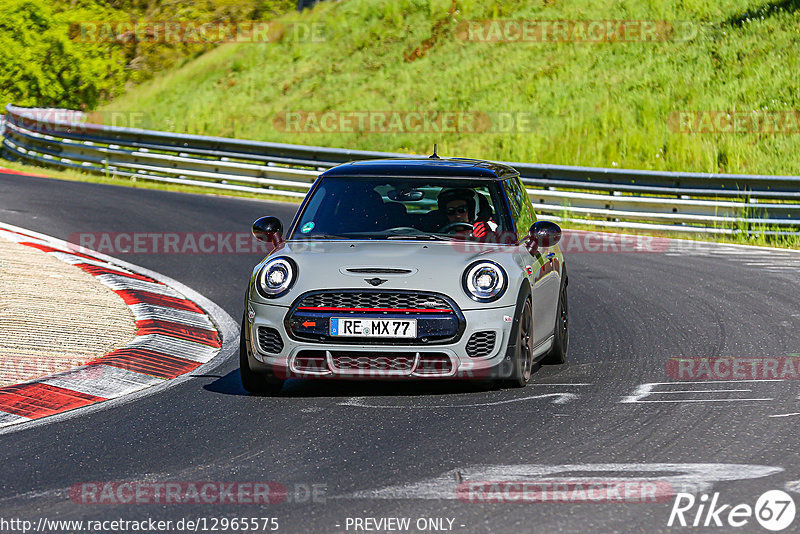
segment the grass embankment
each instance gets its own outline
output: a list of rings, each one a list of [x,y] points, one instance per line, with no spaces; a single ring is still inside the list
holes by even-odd
[[[146,112],[151,129],[282,142],[398,152],[427,153],[436,141],[442,154],[500,160],[657,170],[773,174],[800,174],[800,162],[796,156],[800,135],[743,133],[687,134],[670,127],[669,118],[682,111],[777,112],[800,109],[800,79],[796,76],[800,46],[796,38],[800,19],[797,2],[725,0],[712,4],[692,0],[680,2],[551,1],[521,2],[477,1],[349,0],[319,3],[313,10],[281,19],[297,28],[278,43],[244,43],[223,45],[182,66],[159,75],[106,105],[104,110]],[[534,118],[530,131],[464,133],[287,132],[281,123],[287,111],[413,111],[522,112]],[[690,24],[692,38],[652,42],[470,42],[460,38],[464,22],[483,19],[684,21]],[[721,235],[714,240],[798,247],[798,240]],[[303,28],[324,39],[304,39]]]
[[[291,33],[280,43],[225,44],[180,68],[156,77],[107,105],[108,110],[146,110],[156,129],[282,142],[376,150],[427,153],[437,141],[442,154],[511,161],[662,170],[767,174],[800,174],[800,135],[743,133],[689,134],[671,130],[668,121],[675,111],[777,112],[800,109],[800,77],[796,76],[800,54],[798,3],[740,0],[664,2],[599,0],[501,2],[497,1],[457,0],[453,13],[451,0],[348,0],[320,3],[311,11],[285,19],[322,27],[323,43],[294,38]],[[357,132],[299,133],[285,132],[277,118],[289,111],[326,111],[362,110],[524,112],[534,117],[532,131],[501,133],[379,133]],[[686,21],[698,30],[692,39],[657,42],[555,43],[525,42],[469,42],[460,38],[459,23],[487,18],[542,20],[647,20]]]

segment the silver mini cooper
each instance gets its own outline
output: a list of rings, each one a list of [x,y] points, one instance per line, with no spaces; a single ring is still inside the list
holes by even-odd
[[[246,296],[240,347],[240,368],[243,387],[252,393],[278,393],[286,378],[381,379],[492,379],[521,388],[528,383],[535,363],[563,364],[568,348],[567,272],[559,246],[562,230],[552,222],[536,220],[533,207],[515,169],[487,161],[436,158],[357,161],[337,166],[321,174],[309,191],[285,234],[278,218],[265,216],[254,223],[253,232],[257,238],[270,243],[276,248],[253,269]]]

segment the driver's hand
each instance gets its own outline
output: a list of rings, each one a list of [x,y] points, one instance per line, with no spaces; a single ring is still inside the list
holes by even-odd
[[[482,238],[486,236],[490,229],[486,222],[482,221],[476,221],[473,225],[472,235],[476,238]]]

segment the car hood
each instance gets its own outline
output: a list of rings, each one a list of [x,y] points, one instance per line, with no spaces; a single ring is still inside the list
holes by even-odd
[[[284,297],[264,301],[252,290],[250,298],[288,307],[300,294],[313,290],[340,289],[415,290],[442,293],[453,299],[463,310],[514,305],[520,275],[524,268],[520,263],[522,247],[490,245],[458,241],[433,241],[369,240],[360,241],[342,240],[301,240],[287,242],[275,250],[253,270],[254,277],[265,261],[275,257],[290,257],[297,265],[299,274],[293,287]],[[489,304],[479,304],[468,297],[462,288],[462,276],[466,267],[473,262],[482,259],[491,260],[501,265],[509,276],[509,290],[496,302]],[[408,271],[399,273],[377,272],[380,268]],[[366,281],[376,278],[387,281],[375,286]],[[375,272],[353,272],[367,269]]]

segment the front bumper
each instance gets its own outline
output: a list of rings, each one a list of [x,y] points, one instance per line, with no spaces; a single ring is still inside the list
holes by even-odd
[[[508,376],[514,347],[509,345],[515,310],[514,306],[479,310],[461,311],[464,329],[458,339],[450,343],[411,341],[404,340],[396,344],[362,342],[351,340],[339,343],[329,339],[324,341],[302,340],[288,334],[286,317],[291,308],[251,302],[247,305],[254,313],[254,319],[247,323],[249,330],[249,362],[252,370],[280,378],[392,379],[440,379],[455,378],[476,379]],[[483,342],[478,356],[470,356],[466,346],[473,340],[469,353],[476,354],[473,335],[480,331],[482,339],[494,337],[492,347]],[[259,341],[259,328],[272,329],[271,343],[264,343]],[[280,335],[280,343],[275,343],[275,333]]]

